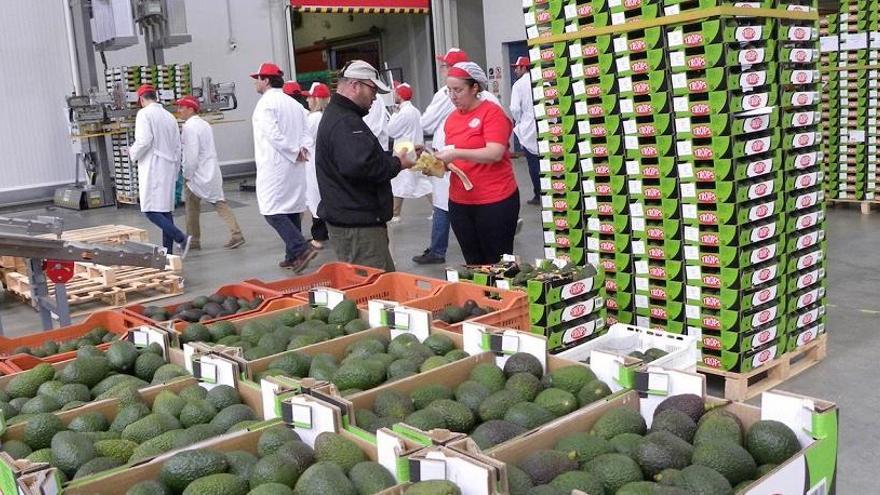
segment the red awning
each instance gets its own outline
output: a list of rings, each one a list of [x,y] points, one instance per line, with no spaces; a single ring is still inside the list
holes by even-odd
[[[430,0],[291,0],[291,4],[294,9],[305,12],[330,13],[380,13],[384,14],[395,13],[429,13]]]

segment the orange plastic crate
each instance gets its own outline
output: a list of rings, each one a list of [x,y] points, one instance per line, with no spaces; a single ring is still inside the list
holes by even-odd
[[[0,337],[0,355],[9,356],[15,349],[23,346],[32,347],[38,347],[49,340],[60,343],[82,337],[96,327],[100,326],[113,333],[124,335],[131,329],[145,324],[143,320],[122,311],[99,311],[92,314],[81,323],[53,330],[36,332],[25,336],[13,338]],[[55,363],[75,358],[76,352],[70,351],[45,357],[41,362]],[[101,349],[106,349],[110,344],[106,343],[96,346]],[[32,356],[24,354],[23,355],[37,360]],[[40,363],[34,363],[32,367]],[[14,356],[21,356],[21,353]]]
[[[342,291],[347,299],[354,300],[360,309],[367,309],[368,301],[376,299],[402,303],[430,296],[449,284],[447,281],[428,277],[424,277],[400,272],[392,272],[379,275],[368,284]],[[308,293],[303,293],[297,296],[303,300],[308,300]]]
[[[468,320],[474,323],[505,329],[513,329],[525,332],[531,332],[531,323],[529,314],[528,305],[524,299],[522,303],[507,309],[503,309],[489,313],[486,315]]]
[[[222,319],[234,323],[239,321],[252,319],[274,311],[299,307],[308,308],[308,303],[300,299],[287,297],[281,297],[266,301],[257,309],[252,311],[236,314]],[[191,323],[179,320],[174,322],[173,327],[177,333],[182,333]]]
[[[405,306],[431,311],[436,317],[439,312],[452,305],[461,306],[468,300],[473,300],[481,308],[492,309],[485,315],[467,320],[477,323],[490,324],[498,326],[507,321],[511,323],[506,327],[524,326],[524,321],[528,322],[526,296],[523,292],[500,289],[466,282],[451,283],[432,296],[408,302]],[[462,323],[450,324],[435,319],[431,326],[453,332],[461,333]],[[526,312],[524,320],[516,320],[520,312]]]
[[[209,323],[228,319],[233,316],[239,316],[261,310],[268,300],[283,296],[281,292],[269,288],[257,286],[246,282],[241,283],[226,285],[219,288],[215,293],[228,297],[241,298],[251,300],[259,296],[264,299],[263,303],[256,309],[224,317],[208,320],[202,323]],[[125,311],[146,323],[153,324],[160,323],[151,319],[144,315],[145,305],[136,304],[123,308]],[[168,305],[162,307],[169,313],[173,313],[175,308],[181,304],[193,301],[191,300]]]
[[[246,280],[245,283],[273,290],[286,295],[300,295],[315,288],[326,287],[340,290],[344,290],[363,285],[372,281],[385,271],[374,268],[340,262],[332,262],[324,265],[311,274],[268,282],[255,279]]]

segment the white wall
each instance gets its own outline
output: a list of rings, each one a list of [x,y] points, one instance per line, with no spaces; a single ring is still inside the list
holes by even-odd
[[[485,45],[487,66],[492,67],[501,66],[504,70],[509,63],[504,43],[525,40],[525,34],[524,19],[520,3],[509,0],[483,0],[483,9],[485,22]],[[503,102],[509,105],[511,80],[506,79],[501,82]],[[503,70],[505,79],[509,77],[509,71]]]
[[[64,108],[66,95],[72,91],[73,86],[67,48],[66,31],[63,11],[60,1],[4,0],[0,17],[0,91],[4,101],[0,107],[0,148],[3,152],[0,162],[0,204],[20,200],[13,196],[26,189],[50,187],[74,181],[74,161]]]

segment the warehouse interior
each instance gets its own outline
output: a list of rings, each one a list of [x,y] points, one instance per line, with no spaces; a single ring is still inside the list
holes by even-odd
[[[126,226],[147,231],[154,256],[162,242],[162,234],[127,197],[137,201],[137,184],[128,183],[128,194],[108,176],[92,185],[98,154],[106,154],[106,167],[117,177],[121,170],[112,155],[123,148],[112,140],[121,135],[118,130],[91,132],[87,126],[75,127],[67,98],[79,85],[81,94],[89,91],[73,80],[83,77],[84,49],[56,50],[52,46],[68,46],[69,25],[77,23],[76,15],[102,3],[110,10],[127,6],[137,15],[139,5],[185,10],[184,36],[155,51],[145,49],[143,35],[134,24],[125,48],[90,51],[95,77],[103,82],[107,68],[188,65],[193,75],[184,93],[198,87],[214,106],[212,125],[226,201],[240,223],[247,244],[233,250],[225,249],[226,227],[211,205],[201,203],[201,249],[189,252],[177,274],[182,278],[177,292],[143,304],[174,305],[191,302],[195,296],[209,295],[224,286],[250,280],[273,281],[303,276],[338,260],[331,237],[301,275],[279,267],[285,245],[261,214],[254,186],[255,170],[251,115],[261,96],[253,90],[250,73],[264,61],[275,61],[289,79],[297,80],[307,89],[313,81],[334,84],[334,71],[357,54],[365,54],[414,87],[413,105],[425,110],[438,87],[436,56],[457,45],[469,53],[472,60],[498,76],[489,76],[490,90],[509,108],[514,76],[509,67],[520,54],[529,55],[528,13],[544,3],[525,1],[522,9],[506,0],[431,0],[423,10],[411,13],[403,2],[287,1],[265,0],[252,4],[233,0],[148,1],[66,0],[42,3],[13,0],[6,8],[12,23],[0,18],[0,41],[11,50],[0,50],[0,67],[6,69],[0,77],[0,89],[6,94],[43,95],[38,98],[12,98],[0,108],[0,140],[9,152],[0,169],[0,254],[22,238],[3,238],[4,228],[20,228],[15,221],[51,217],[59,219],[64,231],[112,226]],[[771,388],[803,396],[803,419],[817,411],[817,404],[832,404],[840,416],[835,415],[833,457],[822,457],[820,463],[832,463],[833,478],[822,481],[824,491],[816,491],[815,485],[800,489],[804,482],[791,483],[791,477],[805,478],[809,485],[812,465],[773,471],[773,483],[734,492],[750,495],[777,493],[796,495],[873,493],[875,462],[870,455],[880,443],[880,431],[872,417],[880,407],[880,395],[868,392],[880,388],[880,378],[870,371],[876,361],[880,340],[875,329],[880,309],[876,288],[880,282],[874,247],[880,240],[876,201],[858,188],[845,189],[847,178],[825,170],[825,180],[817,189],[824,192],[822,232],[828,246],[822,251],[824,332],[822,351],[809,353],[815,363],[791,373],[797,363],[757,377],[768,382],[782,372],[781,380]],[[405,199],[399,220],[387,225],[389,248],[398,272],[446,281],[452,272],[467,264],[456,237],[451,235],[444,263],[422,265],[411,260],[431,245],[432,205],[428,198]],[[859,28],[869,32],[865,48],[852,58],[850,72],[868,78],[880,73],[880,31],[876,0],[834,2],[770,2],[773,6],[786,4],[813,5],[819,13],[811,25],[818,27],[859,17]],[[519,262],[548,259],[548,232],[547,206],[527,204],[532,197],[529,169],[517,138],[512,166],[518,185],[521,221],[512,244]],[[3,341],[39,334],[45,322],[31,304],[37,297],[14,293],[4,279],[6,290],[0,289],[0,362],[13,352]],[[58,483],[59,493],[133,493],[112,485],[115,478],[125,487],[155,479],[167,456],[149,460],[156,472],[140,467],[126,477],[117,464],[106,478],[99,476],[80,482]],[[693,374],[705,378],[705,395],[725,400],[731,383],[743,383],[751,395],[733,400],[750,406],[748,423],[777,417],[760,408],[759,382],[736,380],[737,371]],[[481,460],[481,466],[507,462],[505,456],[520,460],[526,455],[511,450],[530,450],[528,443],[520,437]],[[83,321],[91,312],[108,309],[99,304],[68,308],[73,324]],[[416,476],[402,480],[393,472],[395,482],[410,482],[374,493],[403,495],[420,480]],[[853,92],[880,109],[876,85]],[[480,483],[458,478],[459,493],[484,493]],[[180,202],[172,214],[178,226],[186,225],[185,207]],[[59,201],[58,190],[74,185],[73,200]],[[467,457],[461,450],[435,442],[436,450]],[[47,73],[21,70],[39,59]],[[106,192],[79,197],[83,183],[88,191],[106,186]],[[371,5],[399,4],[396,8],[370,13]],[[548,4],[575,6],[585,2],[551,0]],[[305,213],[302,228],[307,234],[313,221]],[[836,90],[827,85],[818,91],[837,96]],[[815,62],[817,75],[828,60]],[[445,478],[434,473],[428,479],[449,479],[450,467]],[[537,429],[537,434],[548,434],[547,425]],[[661,485],[660,478],[645,477],[654,484]],[[820,51],[818,34],[815,40],[817,57]],[[846,81],[846,69],[840,69],[841,80]],[[872,121],[876,127],[876,110],[871,110]],[[796,213],[782,211],[785,220]],[[9,253],[21,257],[21,247]],[[27,476],[16,472],[15,479],[20,481]],[[169,106],[181,93],[164,102]],[[860,103],[849,103],[855,113]],[[642,399],[651,393],[639,389]],[[303,429],[291,419],[290,427]],[[129,99],[126,110],[136,108]],[[0,262],[4,276],[10,271]],[[794,239],[795,232],[781,233]],[[0,467],[8,461],[0,455]],[[620,402],[621,394],[609,396]],[[565,416],[555,420],[562,426]],[[871,47],[876,35],[877,49]],[[429,473],[423,464],[421,474]],[[175,38],[165,31],[166,39]]]

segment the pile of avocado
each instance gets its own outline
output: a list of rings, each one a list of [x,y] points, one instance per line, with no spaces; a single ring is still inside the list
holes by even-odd
[[[461,495],[461,490],[454,482],[443,480],[431,480],[429,481],[422,481],[409,485],[403,493],[403,495]]]
[[[254,360],[369,329],[369,324],[359,318],[357,307],[353,301],[344,300],[331,310],[325,307],[306,309],[297,308],[284,311],[271,319],[255,319],[244,323],[239,331],[235,324],[228,321],[221,321],[206,325],[201,323],[191,323],[183,331],[180,336],[181,343],[202,342],[242,348],[246,360]]]
[[[706,411],[701,397],[694,395],[679,395],[668,398],[657,407],[650,430],[641,414],[634,408],[617,408],[609,410],[594,423],[590,432],[573,433],[560,440],[554,450],[538,450],[528,455],[517,467],[508,465],[508,478],[511,495],[528,495],[538,493],[550,495],[568,495],[574,488],[593,495],[730,495],[744,491],[746,487],[797,453],[801,447],[795,433],[783,423],[770,420],[760,420],[746,430],[736,416],[722,409]]]
[[[545,282],[572,281],[580,280],[596,275],[595,269],[590,266],[580,266],[572,263],[568,263],[562,267],[558,267],[551,260],[545,260],[536,267],[528,263],[520,263],[518,267],[519,271],[511,279],[511,285],[519,287],[525,287],[531,279]]]
[[[258,376],[257,380],[265,376],[278,375],[299,378],[309,377],[331,382],[346,396],[376,387],[384,383],[408,377],[452,362],[468,356],[464,351],[455,349],[453,341],[447,336],[438,334],[432,335],[421,342],[411,334],[401,334],[389,342],[380,336],[372,336],[348,345],[345,351],[345,358],[339,361],[331,354],[319,354],[311,356],[298,352],[285,353],[269,363],[267,370]]]
[[[297,434],[286,426],[278,425],[265,430],[259,438],[256,453],[240,450],[223,453],[208,449],[187,450],[173,455],[163,463],[157,479],[143,481],[131,487],[125,495],[371,495],[396,485],[396,480],[380,463],[370,461],[357,444],[338,434],[329,432],[321,433],[315,440],[314,448],[301,441]]]
[[[445,384],[437,383],[418,388],[408,395],[392,389],[384,391],[377,395],[371,410],[356,410],[355,422],[359,427],[371,431],[401,422],[426,431],[439,428],[469,434],[479,447],[485,449],[501,443],[611,394],[609,388],[595,376],[588,367],[579,365],[563,367],[545,375],[538,359],[526,353],[517,353],[508,358],[503,370],[493,363],[481,363],[473,368],[468,380],[458,385],[454,390]]]
[[[653,347],[643,351],[632,351],[627,355],[634,358],[640,359],[646,363],[654,361],[668,354],[669,353],[658,348],[653,348]]]
[[[9,380],[4,390],[0,392],[0,411],[8,424],[30,421],[34,415],[72,409],[92,401],[113,397],[128,392],[129,388],[136,389],[163,382],[172,378],[189,374],[177,365],[167,364],[162,356],[162,349],[156,344],[140,349],[129,341],[116,341],[104,352],[93,346],[83,346],[77,352],[77,357],[60,370],[44,362],[31,369],[17,374]]]
[[[73,351],[88,346],[96,346],[103,343],[107,343],[115,341],[121,337],[118,334],[110,332],[101,325],[92,329],[86,334],[80,338],[70,339],[60,343],[50,340],[45,341],[41,346],[33,348],[25,346],[18,347],[13,350],[12,354],[22,353],[31,355],[35,357],[42,358],[58,354]]]
[[[434,319],[450,324],[454,324],[462,322],[475,317],[482,316],[494,310],[490,308],[480,308],[474,300],[468,300],[461,306],[450,305],[439,311]]]
[[[190,302],[178,305],[170,312],[160,306],[145,306],[143,314],[154,321],[168,321],[173,319],[191,322],[199,322],[233,315],[258,308],[263,301],[261,295],[249,300],[244,298],[229,297],[219,294],[214,294],[210,296],[200,296],[195,298]]]
[[[255,412],[248,406],[241,404],[241,399],[234,387],[218,386],[209,391],[193,383],[178,394],[165,389],[156,396],[150,408],[133,386],[118,396],[119,408],[111,421],[98,411],[83,412],[65,426],[58,417],[50,413],[35,414],[29,418],[21,440],[4,441],[3,449],[15,458],[24,458],[33,462],[46,462],[58,468],[67,480],[81,478],[154,456],[258,423]]]

